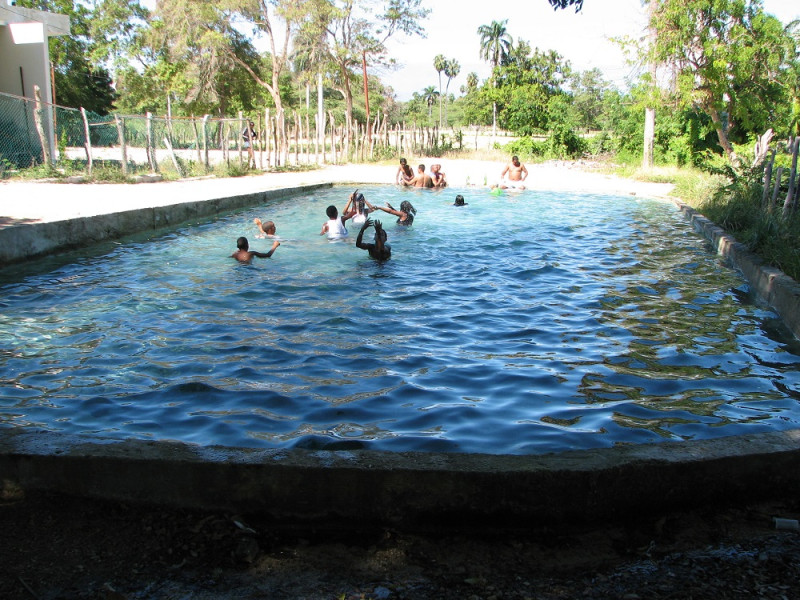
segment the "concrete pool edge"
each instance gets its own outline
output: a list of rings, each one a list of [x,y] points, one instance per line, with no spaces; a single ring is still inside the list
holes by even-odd
[[[259,205],[271,200],[318,189],[332,187],[333,183],[316,183],[290,187],[269,189],[217,198],[183,201],[161,206],[143,206],[139,208],[53,221],[38,221],[18,223],[11,227],[0,228],[0,267],[26,260],[118,238],[137,233],[167,229],[189,222],[208,218],[229,211]]]
[[[734,267],[740,271],[758,296],[776,312],[795,337],[800,338],[800,286],[795,280],[776,268],[766,265],[763,260],[749,251],[745,245],[738,242],[721,228],[689,206],[679,200],[673,200],[684,215],[692,224],[694,228],[708,239],[718,254],[726,258]]]
[[[800,490],[800,429],[687,442],[673,442],[528,456],[425,453],[392,453],[364,450],[291,450],[202,447],[177,442],[106,439],[27,430],[6,430],[0,437],[0,480],[25,490],[181,508],[267,514],[277,520],[347,526],[394,525],[420,529],[445,526],[529,527],[566,522],[578,525],[630,519],[667,511],[796,496]]]

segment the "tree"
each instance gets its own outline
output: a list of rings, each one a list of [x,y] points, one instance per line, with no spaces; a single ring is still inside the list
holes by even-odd
[[[424,36],[423,19],[430,13],[429,9],[421,8],[422,0],[317,0],[324,10],[327,20],[327,28],[331,57],[336,66],[338,74],[338,86],[346,102],[346,118],[348,136],[352,126],[353,96],[351,86],[351,80],[361,65],[362,57],[368,56],[372,64],[392,64],[387,55],[386,41],[395,34],[416,35]]]
[[[513,44],[513,39],[507,32],[505,27],[507,20],[500,22],[494,21],[489,25],[480,25],[477,31],[480,37],[480,57],[488,62],[492,65],[493,71],[507,58],[511,51]],[[496,135],[497,115],[496,101],[493,105],[493,136]]]
[[[731,142],[731,136],[769,126],[766,117],[771,107],[785,100],[785,89],[781,84],[781,75],[788,65],[797,61],[795,43],[777,19],[763,12],[760,0],[651,0],[655,2],[651,23],[655,35],[648,59],[671,65],[675,72],[675,99],[680,107],[695,105],[711,118],[720,145],[730,162],[735,165],[739,162]]]
[[[430,118],[432,115],[432,107],[434,103],[435,105],[437,99],[440,95],[433,86],[429,86],[422,91],[422,96],[428,108],[428,117]]]
[[[434,58],[433,64],[434,68],[437,72],[439,81],[439,127],[442,128],[442,87],[441,76],[443,71],[445,71],[447,63],[447,59],[441,54],[437,54]]]
[[[575,6],[575,12],[581,11],[584,0],[547,0],[554,9],[564,9],[570,6]]]
[[[446,61],[445,60],[444,71],[446,78],[447,76],[447,81],[445,91],[446,96],[449,90],[449,86],[452,80],[459,74],[460,70],[460,63],[455,59],[451,59]],[[447,103],[445,106],[445,121],[447,121]]]

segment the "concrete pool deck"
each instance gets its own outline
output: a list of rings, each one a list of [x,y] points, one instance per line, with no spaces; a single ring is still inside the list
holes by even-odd
[[[798,495],[800,491],[800,431],[774,432],[701,441],[673,442],[533,456],[503,456],[353,451],[267,450],[192,446],[187,444],[68,436],[33,430],[0,429],[0,485],[124,501],[269,514],[279,519],[349,524],[382,523],[423,529],[444,524],[518,527],[567,521],[577,523],[628,518],[701,505],[719,505]],[[263,203],[270,195],[288,194],[298,188],[345,183],[393,183],[394,166],[345,165],[305,172],[273,174],[234,179],[211,179],[134,185],[0,182],[0,266],[76,245],[173,225],[224,210]],[[666,198],[672,186],[632,181],[559,165],[530,166],[530,189]],[[479,161],[441,161],[452,187],[496,178],[504,165]],[[698,229],[702,229],[722,254],[727,250],[745,261],[745,253],[690,210],[682,207]],[[753,280],[772,295],[781,277],[755,263]],[[780,314],[798,312],[796,305],[787,305]]]

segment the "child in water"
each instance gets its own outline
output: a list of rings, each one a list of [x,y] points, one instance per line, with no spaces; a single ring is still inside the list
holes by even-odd
[[[388,260],[391,256],[391,249],[390,245],[386,243],[387,239],[387,235],[380,221],[374,221],[371,219],[367,219],[362,226],[356,240],[356,247],[367,250],[370,256],[377,260],[383,261]],[[374,243],[363,243],[362,240],[365,230],[374,224],[375,232]]]
[[[259,219],[255,217],[254,222],[259,232],[256,237],[258,238],[275,237],[276,233],[276,227],[273,221],[269,221],[263,222]]]
[[[277,241],[274,241],[269,252],[265,253],[249,250],[249,243],[246,237],[239,237],[237,240],[237,250],[230,256],[242,263],[249,264],[253,257],[264,258],[270,258],[281,243]]]
[[[416,210],[409,201],[403,201],[400,206],[400,210],[395,209],[387,201],[387,207],[375,207],[367,201],[365,202],[371,211],[380,210],[394,215],[398,217],[397,224],[405,226],[411,226],[413,222]]]

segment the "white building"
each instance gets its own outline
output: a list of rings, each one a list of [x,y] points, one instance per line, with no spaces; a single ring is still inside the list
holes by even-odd
[[[70,35],[70,22],[68,16],[15,6],[15,0],[0,0],[0,93],[9,94],[30,99],[34,99],[34,85],[39,87],[42,101],[52,103],[52,87],[48,40],[51,36]],[[50,140],[51,156],[55,151],[52,110],[44,110],[43,115],[43,125]],[[32,118],[32,114],[28,114],[25,118]]]

